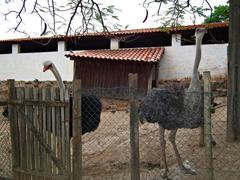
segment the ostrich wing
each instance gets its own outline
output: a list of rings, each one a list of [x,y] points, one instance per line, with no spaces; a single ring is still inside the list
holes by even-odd
[[[139,116],[141,121],[145,121],[153,123],[159,123],[165,129],[173,129],[180,128],[182,127],[184,123],[184,119],[177,117],[180,117],[184,109],[184,90],[182,86],[174,84],[170,84],[160,89],[152,89],[143,100],[140,104],[139,109]]]

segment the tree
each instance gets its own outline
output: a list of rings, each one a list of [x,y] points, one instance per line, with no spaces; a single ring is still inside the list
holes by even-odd
[[[214,10],[211,16],[205,18],[204,23],[219,22],[224,22],[229,20],[229,5],[218,5],[220,6],[216,6],[215,5]]]
[[[112,21],[113,20],[119,20],[115,13],[118,9],[111,5],[104,5],[93,0],[66,0],[62,1],[52,0],[41,1],[37,0],[23,0],[19,1],[9,0],[5,0],[5,3],[11,8],[6,11],[2,13],[7,21],[12,16],[14,16],[16,20],[16,25],[10,28],[10,31],[15,31],[23,33],[28,34],[27,30],[24,27],[24,21],[28,21],[27,20],[26,16],[32,16],[36,18],[35,23],[39,22],[42,29],[40,35],[50,34],[54,35],[61,34],[65,33],[65,35],[83,33],[91,31],[96,31],[97,28],[101,31],[105,31],[117,29],[121,26],[116,21],[112,22],[108,21],[110,17]]]
[[[211,15],[212,13],[212,7],[208,0],[202,0],[200,4],[199,5],[199,1],[187,0],[181,0],[183,1],[175,0],[144,0],[143,3],[143,7],[145,8],[146,12],[146,16],[144,20],[142,21],[144,22],[148,19],[149,9],[154,7],[158,7],[157,8],[156,16],[160,17],[159,18],[159,22],[164,26],[171,26],[173,27],[178,26],[183,24],[186,17],[186,15],[190,16],[193,23],[194,24],[196,23],[196,19],[198,16],[202,17],[200,16],[206,17],[205,13],[210,12]]]

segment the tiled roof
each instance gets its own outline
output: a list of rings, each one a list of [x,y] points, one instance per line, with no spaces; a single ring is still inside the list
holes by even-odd
[[[149,47],[147,48],[131,48],[115,49],[111,50],[111,49],[91,50],[84,50],[66,54],[65,56],[75,60],[83,59],[84,58],[98,60],[102,59],[113,60],[136,61],[151,62],[155,62],[159,61],[161,57],[164,52],[164,48],[162,47]]]
[[[107,33],[106,32],[86,33],[74,36],[61,36],[61,35],[49,37],[42,37],[28,38],[8,39],[4,40],[0,40],[0,43],[16,43],[30,41],[51,40],[49,39],[60,41],[67,40],[72,38],[91,37],[107,36],[111,37],[124,35],[141,34],[149,33],[166,32],[174,33],[180,31],[188,30],[192,30],[198,27],[204,27],[210,29],[215,28],[219,28],[228,27],[228,23],[210,23],[208,24],[192,25],[184,26],[180,26],[172,28],[165,27],[157,28],[136,29],[130,30],[125,30],[115,31]]]

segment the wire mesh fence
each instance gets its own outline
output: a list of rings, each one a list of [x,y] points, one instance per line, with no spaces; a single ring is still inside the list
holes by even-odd
[[[82,89],[82,93],[85,98],[92,97],[93,95],[101,99],[101,104],[102,108],[100,121],[98,127],[94,131],[87,133],[82,136],[82,159],[83,175],[83,179],[129,179],[130,175],[129,168],[130,151],[129,132],[129,111],[127,97],[128,88],[115,88],[113,89],[92,89],[90,90],[86,89]],[[90,113],[83,110],[87,107],[82,106],[82,126],[83,127],[86,123],[88,127],[91,127],[91,123],[92,119],[84,120],[83,113]],[[100,106],[97,102],[94,106]],[[84,100],[82,97],[83,102]],[[93,116],[90,117],[94,118]]]
[[[235,180],[240,179],[240,171],[239,173],[240,165],[240,151],[239,153],[240,146],[239,142],[228,142],[227,139],[227,97],[217,97],[216,100],[219,104],[216,109],[214,114],[212,116],[212,130],[213,136],[216,142],[216,146],[213,147],[213,169],[214,179],[231,179]]]
[[[4,106],[0,106],[0,178],[11,178],[12,176],[12,163],[11,144],[10,127],[10,123],[7,118],[2,115],[3,111],[4,113],[5,108]]]
[[[128,88],[114,88],[112,89],[83,89],[82,92],[85,95],[93,95],[100,99],[101,105],[100,121],[97,127],[93,131],[87,132],[82,136],[82,157],[83,179],[130,179],[130,132],[130,111],[128,99]],[[168,177],[172,179],[208,179],[210,170],[213,172],[213,179],[231,179],[235,180],[240,179],[240,175],[239,171],[240,165],[240,145],[236,142],[231,143],[226,141],[227,125],[227,96],[221,97],[217,94],[214,94],[214,101],[217,105],[214,112],[211,114],[212,130],[212,134],[206,134],[206,136],[210,136],[215,140],[216,144],[212,143],[212,156],[207,156],[208,146],[202,147],[199,146],[200,140],[200,128],[189,129],[181,128],[177,131],[176,138],[176,144],[182,159],[184,166],[195,172],[194,175],[185,173],[178,167],[178,161],[171,143],[168,138],[169,131],[165,132],[166,148],[166,158],[169,172]],[[163,179],[164,169],[164,165],[162,161],[162,156],[160,136],[160,129],[158,123],[146,123],[143,124],[139,123],[139,129],[140,175],[141,179],[152,180]],[[0,108],[0,177],[12,177],[11,143],[9,125],[9,121],[2,116],[3,107]],[[137,99],[140,104],[144,93],[143,91],[138,93]],[[209,166],[209,158],[214,162],[211,170]],[[204,107],[210,110],[211,106]],[[96,112],[90,112],[91,115]],[[88,126],[91,127],[90,121]]]

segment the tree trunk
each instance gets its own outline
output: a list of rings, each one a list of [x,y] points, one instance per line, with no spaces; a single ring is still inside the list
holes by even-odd
[[[239,31],[240,27],[240,1],[238,0],[230,0],[230,8],[229,29],[229,37],[228,58],[228,108],[227,113],[228,117],[227,122],[227,140],[229,141],[233,141],[240,140],[240,110],[239,112],[240,106],[240,52],[240,35]]]

